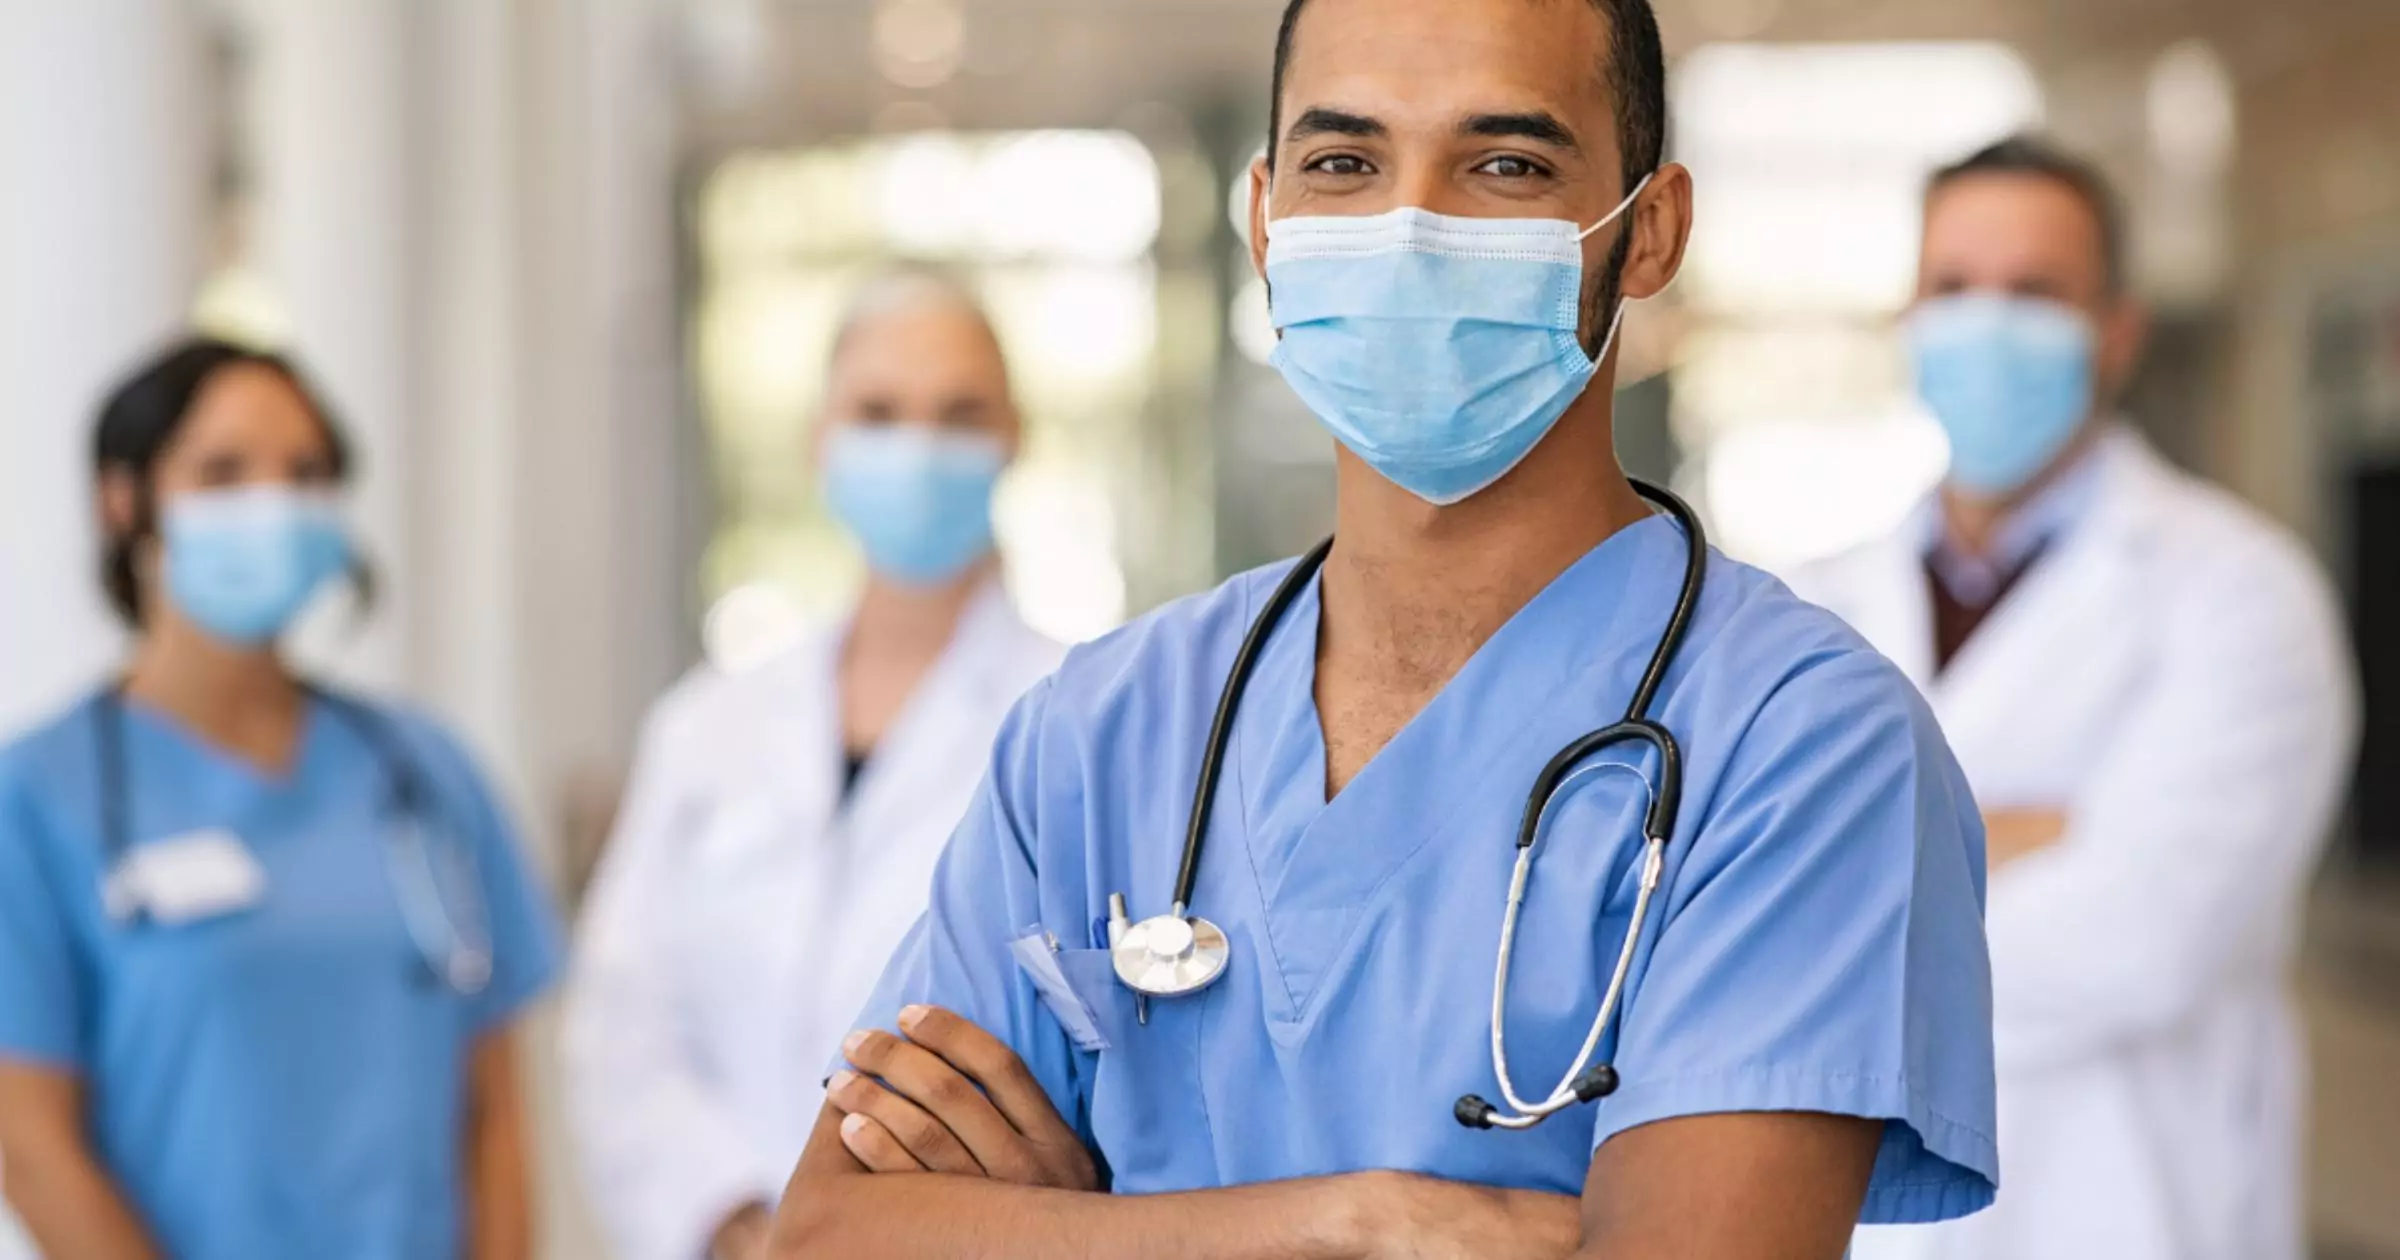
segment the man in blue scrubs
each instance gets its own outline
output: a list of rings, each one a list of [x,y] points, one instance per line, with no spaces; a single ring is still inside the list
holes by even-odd
[[[1699,609],[1650,712],[1681,739],[1684,801],[1617,1025],[1600,1047],[1622,1087],[1526,1132],[1461,1128],[1453,1101],[1501,1094],[1490,1055],[1493,972],[1527,787],[1555,750],[1622,717],[1684,577],[1685,537],[1638,498],[1612,457],[1610,400],[1619,309],[1673,281],[1690,228],[1690,177],[1662,161],[1663,61],[1647,0],[1303,0],[1284,26],[1272,151],[1254,173],[1254,251],[1272,289],[1283,373],[1340,442],[1337,545],[1266,643],[1234,726],[1191,908],[1225,928],[1232,961],[1213,988],[1141,1004],[1112,974],[1102,926],[1119,892],[1136,920],[1167,911],[1200,750],[1235,652],[1287,566],[1242,576],[1081,649],[1021,703],[997,742],[988,782],[938,870],[929,912],[891,965],[785,1197],[772,1256],[1669,1256],[1715,1260],[1833,1260],[1856,1223],[1942,1220],[1988,1204],[1995,1164],[1980,824],[1959,771],[1911,685],[1840,624],[1756,571],[1712,556]],[[1519,933],[1505,1025],[1514,1076],[1538,1089],[1569,1070],[1602,997],[1639,890],[1652,755],[1618,747],[1589,759],[1547,815]]]

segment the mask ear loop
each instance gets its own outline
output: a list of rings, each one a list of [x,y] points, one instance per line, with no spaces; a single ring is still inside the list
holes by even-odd
[[[1578,234],[1577,241],[1581,243],[1619,219],[1637,200],[1655,178],[1656,171],[1642,178],[1617,206],[1598,222]],[[1616,303],[1609,330],[1597,353],[1591,356],[1591,362],[1595,365],[1604,364],[1613,348],[1624,319],[1627,303],[1621,293]]]
[[[1579,244],[1601,231],[1622,216],[1637,200],[1655,178],[1656,172],[1644,176],[1616,207],[1594,225],[1579,232],[1576,238]]]

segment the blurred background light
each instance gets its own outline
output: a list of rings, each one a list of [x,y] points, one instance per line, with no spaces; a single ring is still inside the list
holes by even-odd
[[[703,652],[710,665],[722,673],[741,673],[767,663],[799,641],[807,625],[805,610],[785,589],[771,582],[748,582],[724,593],[709,608],[704,617],[701,635]]]
[[[960,68],[966,42],[966,16],[953,0],[886,0],[876,11],[873,26],[876,62],[883,75],[899,87],[921,90],[936,87],[950,80]]]
[[[2151,68],[2146,89],[2146,120],[2154,159],[2163,170],[2179,175],[2212,177],[2222,174],[2230,163],[2238,140],[2235,94],[2230,75],[2214,48],[2206,41],[2194,38],[2178,41],[2159,54]]]
[[[1677,152],[1707,194],[1696,199],[1696,227],[1684,282],[1694,299],[1710,308],[1890,309],[1903,301],[1913,280],[1918,186],[1927,170],[2011,131],[2039,124],[2040,90],[2024,60],[2004,44],[1708,45],[1692,52],[1674,80]]]

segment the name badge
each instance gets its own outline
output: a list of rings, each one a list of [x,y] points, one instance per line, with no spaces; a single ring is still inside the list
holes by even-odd
[[[1012,941],[1010,948],[1020,968],[1034,984],[1040,997],[1058,1020],[1071,1041],[1081,1050],[1095,1052],[1107,1050],[1111,1044],[1099,1027],[1097,1016],[1074,989],[1057,961],[1055,944],[1047,934],[1038,932]]]
[[[189,924],[251,908],[262,902],[266,888],[265,871],[237,835],[219,828],[187,833],[135,847],[106,878],[102,892],[109,915],[121,921],[143,913],[161,925]]]

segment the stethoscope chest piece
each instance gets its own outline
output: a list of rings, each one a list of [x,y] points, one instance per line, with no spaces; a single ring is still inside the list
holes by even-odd
[[[1126,927],[1111,947],[1113,969],[1121,981],[1136,992],[1157,997],[1183,996],[1205,989],[1224,974],[1230,955],[1229,940],[1219,927],[1206,919],[1169,914],[1152,917]]]

